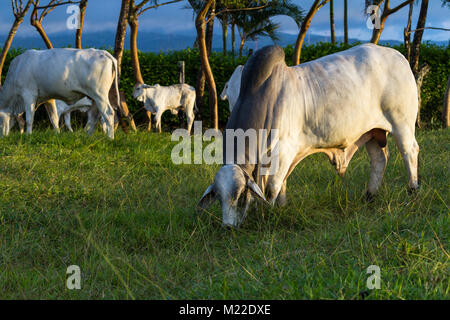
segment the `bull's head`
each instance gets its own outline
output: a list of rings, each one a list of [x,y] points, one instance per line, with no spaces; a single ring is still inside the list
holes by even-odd
[[[226,100],[228,97],[227,90],[228,92],[229,83],[228,81],[225,85],[223,90],[221,94],[220,93],[220,97],[222,100]]]
[[[215,200],[219,200],[222,208],[222,224],[227,227],[239,227],[245,219],[247,211],[251,203],[255,198],[267,202],[262,191],[250,176],[240,167],[236,165],[224,165],[215,176],[214,183],[208,187],[198,204],[199,209],[205,209],[211,205]]]

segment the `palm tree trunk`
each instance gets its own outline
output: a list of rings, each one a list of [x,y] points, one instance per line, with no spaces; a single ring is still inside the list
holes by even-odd
[[[77,29],[76,34],[76,42],[75,47],[79,49],[82,49],[82,35],[84,23],[85,14],[88,0],[84,0],[82,1],[81,1],[79,6],[80,10],[80,28]]]
[[[241,58],[242,56],[243,49],[245,44],[245,36],[241,36],[240,45],[239,52],[239,56],[237,57]]]
[[[224,18],[222,22],[222,32],[223,50],[223,55],[226,56],[227,54],[227,40],[228,24],[226,20],[226,18]]]
[[[336,42],[335,37],[335,30],[334,15],[334,11],[333,0],[330,0],[330,26],[331,42],[334,46]]]
[[[421,7],[417,24],[416,29],[414,33],[413,43],[411,53],[411,68],[416,78],[419,72],[419,65],[420,47],[424,30],[422,29],[425,27],[429,0],[422,0]]]
[[[348,34],[348,0],[344,0],[344,43],[347,44],[349,43]]]
[[[231,24],[232,36],[232,57],[234,61],[235,55],[235,24],[233,24],[235,23]]]
[[[408,20],[406,28],[404,30],[404,41],[405,51],[406,57],[409,63],[411,62],[411,45],[410,41],[411,29],[412,20],[413,8],[414,3],[410,3],[409,7]]]

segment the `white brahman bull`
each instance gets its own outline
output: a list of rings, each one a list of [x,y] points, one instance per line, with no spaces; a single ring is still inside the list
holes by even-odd
[[[161,134],[161,117],[164,111],[169,110],[176,115],[180,109],[185,112],[187,120],[187,129],[190,133],[195,116],[194,111],[196,104],[196,97],[195,88],[186,84],[180,84],[169,86],[161,86],[158,84],[152,86],[144,84],[139,84],[134,87],[133,97],[144,104],[145,109],[155,115],[156,127]]]
[[[48,50],[29,50],[18,56],[12,61],[3,87],[0,92],[0,111],[7,115],[26,113],[27,133],[31,134],[35,108],[39,105],[48,101],[50,120],[55,128],[59,128],[55,99],[61,100],[70,105],[75,103],[84,97],[88,97],[95,102],[96,107],[106,123],[108,137],[114,139],[114,110],[110,103],[108,95],[111,88],[115,82],[116,97],[119,97],[117,77],[117,61],[111,54],[104,50],[88,49],[83,50],[77,49],[52,49]],[[3,131],[9,133],[9,121],[3,121]],[[93,133],[94,125],[89,133]],[[119,100],[115,104],[119,105]]]
[[[225,85],[220,97],[223,100],[228,100],[229,104],[229,107],[230,113],[233,109],[234,105],[235,105],[239,95],[241,82],[242,71],[244,67],[245,66],[239,65],[238,65],[234,71],[232,75]]]
[[[225,226],[239,226],[243,221],[250,204],[255,199],[267,200],[270,204],[285,202],[286,180],[299,162],[310,154],[322,152],[328,156],[340,175],[344,174],[350,160],[358,148],[365,145],[370,158],[371,170],[367,193],[370,199],[375,195],[381,183],[388,159],[387,134],[391,132],[403,158],[409,178],[409,189],[418,189],[418,159],[419,147],[415,138],[415,125],[418,108],[417,86],[408,62],[401,53],[393,49],[370,44],[366,44],[293,67],[286,66],[283,48],[275,46],[262,48],[252,56],[244,67],[240,94],[226,127],[223,150],[224,164],[218,172],[212,185],[208,187],[199,203],[199,208],[205,209],[213,200],[219,200],[222,208],[222,221]],[[259,142],[246,145],[243,151],[227,141],[227,135],[238,129],[274,130],[278,132],[277,139],[263,139]],[[272,150],[279,150],[273,162],[277,164],[273,172],[267,173],[259,161]],[[249,161],[255,152],[259,155],[254,163]]]

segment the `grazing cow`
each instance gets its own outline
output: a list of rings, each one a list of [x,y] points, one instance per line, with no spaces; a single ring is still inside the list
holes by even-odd
[[[70,105],[78,101],[84,97],[88,97],[95,102],[97,108],[107,125],[107,133],[109,138],[114,139],[114,111],[107,96],[114,82],[118,98],[119,96],[117,78],[117,61],[111,54],[104,50],[88,49],[83,50],[77,49],[51,49],[41,51],[29,50],[18,56],[12,61],[3,87],[0,93],[0,111],[10,115],[17,115],[26,112],[27,133],[32,134],[32,125],[36,106],[43,103],[48,102],[50,119],[54,127],[58,128],[57,106],[54,99],[59,99]],[[9,121],[4,121],[4,127],[8,127]],[[113,103],[119,105],[119,100]],[[89,133],[94,133],[92,128]]]
[[[186,84],[180,84],[169,86],[161,86],[158,84],[152,86],[144,84],[139,84],[135,86],[133,93],[133,97],[144,104],[145,109],[155,115],[156,127],[161,134],[161,117],[164,111],[169,110],[176,115],[180,109],[185,112],[187,120],[187,129],[190,133],[194,118],[194,109],[196,109],[196,97],[195,88],[192,87]]]
[[[235,105],[238,98],[240,89],[242,72],[244,66],[240,65],[238,66],[237,66],[232,75],[225,85],[220,97],[223,101],[228,99],[230,112],[232,112],[234,105]]]
[[[358,148],[365,145],[370,158],[371,169],[367,195],[373,197],[380,186],[388,159],[387,134],[392,134],[403,158],[409,177],[409,188],[418,189],[418,159],[419,147],[415,138],[415,124],[418,107],[418,100],[416,83],[407,60],[396,50],[371,44],[365,44],[293,67],[286,66],[283,48],[275,46],[262,48],[252,56],[244,67],[239,98],[227,124],[227,129],[264,129],[268,130],[277,129],[278,139],[259,142],[245,147],[241,153],[231,155],[245,158],[244,164],[238,164],[228,153],[236,153],[236,149],[229,146],[225,135],[223,151],[224,164],[218,172],[212,185],[208,187],[199,203],[199,208],[205,209],[215,198],[221,202],[223,217],[223,224],[227,226],[240,226],[250,204],[254,199],[266,200],[272,205],[276,202],[285,203],[286,180],[299,162],[310,154],[322,152],[326,154],[340,175],[344,174],[350,160]],[[262,170],[261,161],[251,164],[248,160],[253,152],[268,152],[272,149],[278,148],[277,169],[269,175]],[[261,147],[263,142],[270,146],[264,151]]]

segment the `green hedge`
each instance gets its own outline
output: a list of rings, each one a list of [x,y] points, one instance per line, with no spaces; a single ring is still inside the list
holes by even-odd
[[[450,46],[444,47],[427,43],[422,45],[420,64],[426,63],[430,65],[431,71],[425,79],[422,89],[422,121],[429,127],[440,127],[443,99],[450,70]],[[175,51],[167,53],[139,53],[142,74],[145,82],[149,84],[171,85],[179,81],[177,61],[185,61],[185,83],[195,86],[200,62],[199,51],[187,49],[182,51]],[[134,80],[129,51],[125,51],[122,64],[121,89],[125,91],[128,105],[138,124],[145,124],[146,118],[142,104],[132,98],[132,91],[134,84]],[[214,51],[210,57],[210,61],[216,81],[218,96],[237,65],[246,63],[247,57],[233,60],[231,56],[224,56],[220,53]],[[342,44],[334,45],[330,43],[321,43],[303,47],[301,61],[305,62],[349,48],[350,46]],[[163,115],[163,125],[168,126],[185,126],[185,120],[182,115],[174,116],[168,112]],[[228,108],[228,102],[219,100],[219,119],[221,126],[225,124],[229,115]],[[204,120],[205,127],[209,124],[209,109],[207,105],[208,93],[205,89],[205,107],[196,118]],[[4,79],[10,61],[24,50],[11,50],[7,58],[3,75]],[[292,45],[285,48],[287,65],[291,65],[293,50]],[[404,52],[404,46],[392,46],[398,50]],[[40,118],[45,116],[41,112]]]

